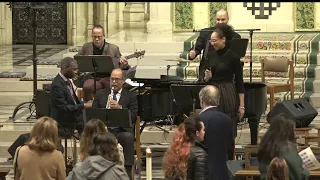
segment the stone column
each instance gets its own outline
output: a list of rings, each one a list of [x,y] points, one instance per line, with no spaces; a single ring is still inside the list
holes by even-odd
[[[97,15],[97,22],[95,23],[99,24],[104,27],[105,33],[106,36],[108,33],[108,23],[107,25],[108,19],[107,20],[108,3],[106,2],[97,2],[96,5],[97,13],[96,11]]]
[[[124,9],[123,12],[123,16],[124,28],[143,28],[145,27],[144,16],[144,7],[143,3],[145,2],[127,2],[127,4]]]
[[[150,2],[150,20],[147,24],[147,32],[150,33],[172,33],[172,29],[171,12],[171,4],[173,3],[167,2]]]
[[[108,25],[108,36],[109,36],[113,35],[116,31],[117,27],[116,20],[117,22],[116,13],[116,3],[114,2],[109,2],[108,5],[108,23],[107,21]]]
[[[94,25],[93,18],[94,18],[93,13],[93,2],[88,2],[87,5],[87,16],[88,14],[87,19],[88,22],[87,27],[87,40],[91,38],[93,25]]]
[[[75,45],[77,42],[77,37],[76,39],[77,32],[76,27],[77,29],[76,22],[77,13],[76,10],[76,2],[72,2],[72,21],[71,32],[72,36],[71,41],[72,45]]]
[[[11,10],[7,4],[7,2],[0,2],[0,45],[12,45],[12,14]]]
[[[123,2],[118,2],[116,7],[117,9],[117,29],[123,29],[124,25],[123,16],[123,11],[125,7],[125,3]]]

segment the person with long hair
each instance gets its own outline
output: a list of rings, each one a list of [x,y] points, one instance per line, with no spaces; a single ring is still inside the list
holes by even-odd
[[[88,151],[88,157],[79,165],[73,168],[73,170],[68,174],[67,180],[85,180],[89,179],[102,180],[130,180],[124,167],[125,166],[119,165],[120,157],[118,152],[117,143],[116,137],[112,134],[108,132],[100,132],[102,133],[97,133],[93,135],[92,140],[92,145],[89,146]]]
[[[295,133],[294,135],[295,122],[292,118],[285,114],[280,114],[270,119],[270,126],[269,128],[263,137],[259,146],[257,155],[259,163],[259,169],[261,176],[260,176],[262,180],[265,180],[267,175],[268,170],[270,167],[270,163],[272,159],[276,157],[283,158],[286,162],[289,168],[289,180],[301,180],[308,179],[310,173],[305,169],[303,167],[303,163],[301,158],[298,153],[297,148],[295,141]]]
[[[58,138],[58,129],[56,121],[51,118],[47,117],[42,117],[36,121],[31,131],[30,138],[26,144],[16,151],[15,173],[15,180],[31,179],[34,180],[65,180],[66,176],[66,171],[65,162],[63,156],[61,152],[57,150]]]
[[[206,147],[199,142],[204,140],[205,128],[203,122],[196,118],[187,118],[184,122],[180,124],[174,136],[171,144],[164,156],[164,160],[163,164],[165,173],[165,178],[169,180],[183,179],[192,180],[207,180],[208,178],[207,156]]]
[[[82,161],[89,156],[88,153],[89,148],[92,144],[92,138],[94,134],[98,133],[107,132],[107,128],[106,126],[101,120],[97,119],[92,119],[86,123],[83,134],[80,141],[80,160]],[[117,145],[120,158],[120,164],[123,165],[124,165],[124,159],[123,150],[122,146],[118,143]]]
[[[270,164],[266,179],[267,180],[289,180],[289,172],[287,164],[285,160],[286,159],[276,157],[274,158],[273,158]]]

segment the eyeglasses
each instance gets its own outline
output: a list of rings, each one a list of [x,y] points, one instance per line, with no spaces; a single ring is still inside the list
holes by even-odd
[[[104,37],[102,36],[92,36],[93,39],[98,39],[100,40]]]
[[[111,77],[110,79],[112,83],[113,81],[118,82],[122,80],[123,79],[117,78],[113,78]]]
[[[209,42],[212,43],[216,42],[218,40],[214,39],[210,39]]]

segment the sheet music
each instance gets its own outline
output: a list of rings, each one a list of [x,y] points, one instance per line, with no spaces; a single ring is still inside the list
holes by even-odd
[[[126,83],[134,87],[142,86],[145,84],[143,83],[139,83],[131,81],[132,80],[128,78],[128,79],[125,80]]]
[[[308,171],[318,169],[320,168],[320,164],[318,160],[316,158],[310,147],[307,148],[303,150],[304,151],[299,152],[299,156],[300,156],[303,162],[303,167],[308,170],[310,170]]]

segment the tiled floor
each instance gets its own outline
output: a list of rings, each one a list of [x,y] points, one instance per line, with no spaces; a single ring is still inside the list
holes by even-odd
[[[25,68],[33,64],[32,60],[33,56],[33,49],[32,45],[13,45],[11,46],[0,46],[0,72],[8,71],[11,72],[21,72],[25,71]],[[67,52],[63,50],[65,50],[70,46],[64,45],[38,45],[37,48],[37,57],[38,59],[53,58],[61,59],[62,56],[57,56],[55,57],[56,54],[60,55],[59,52]]]

